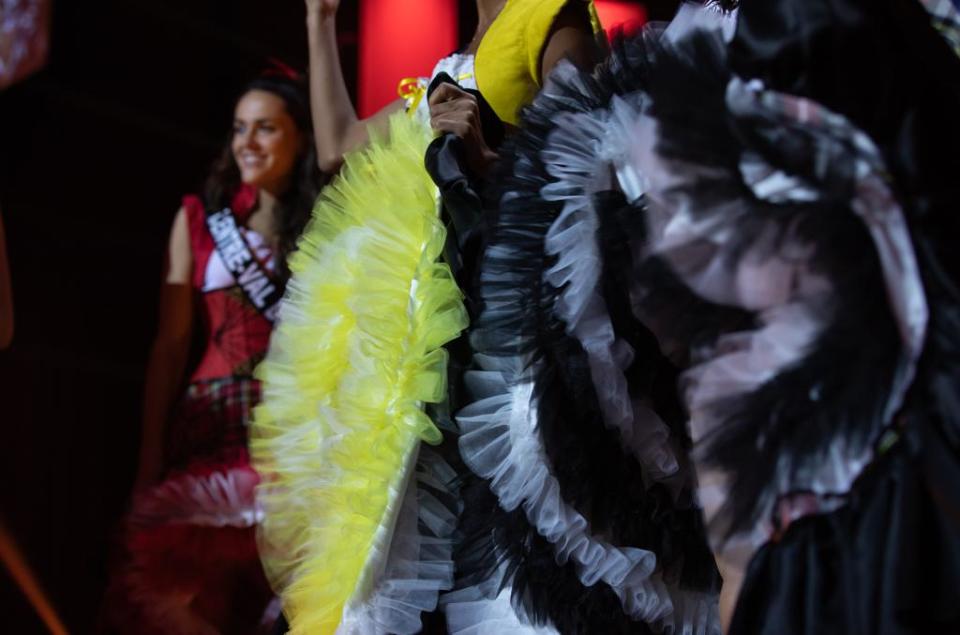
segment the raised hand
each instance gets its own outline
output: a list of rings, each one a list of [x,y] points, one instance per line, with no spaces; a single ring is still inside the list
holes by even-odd
[[[305,3],[308,13],[313,13],[323,18],[326,18],[335,16],[339,8],[340,0],[305,0]]]

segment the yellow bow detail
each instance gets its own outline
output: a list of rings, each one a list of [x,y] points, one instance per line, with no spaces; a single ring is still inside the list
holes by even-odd
[[[402,79],[399,83],[397,91],[399,96],[406,100],[408,113],[413,114],[426,93],[427,88],[424,81],[420,78],[412,77]]]
[[[399,83],[397,91],[399,96],[407,101],[407,111],[412,116],[415,111],[427,92],[426,79],[411,77],[402,79]],[[462,82],[473,77],[473,73],[460,73],[457,78],[457,82]]]

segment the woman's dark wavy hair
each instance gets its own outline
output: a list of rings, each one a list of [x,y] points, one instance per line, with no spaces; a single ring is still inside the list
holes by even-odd
[[[326,180],[325,175],[319,170],[313,140],[313,131],[307,87],[304,82],[289,73],[276,71],[264,74],[248,83],[240,94],[240,98],[251,91],[262,90],[278,96],[284,101],[286,110],[304,137],[304,150],[295,162],[289,188],[279,199],[279,207],[276,219],[276,230],[279,236],[279,248],[276,258],[277,272],[286,280],[290,274],[287,262],[289,255],[295,250],[297,241],[307,222],[318,194]],[[235,193],[241,185],[241,174],[233,155],[230,136],[224,148],[214,163],[204,189],[206,205],[218,209],[229,206]]]

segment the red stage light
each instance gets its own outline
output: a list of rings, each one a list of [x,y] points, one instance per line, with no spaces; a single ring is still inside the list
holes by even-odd
[[[458,0],[362,0],[359,15],[359,80],[358,111],[361,117],[369,116],[397,98],[397,86],[401,80],[408,77],[429,76],[436,62],[456,50],[458,42]]]
[[[611,0],[597,0],[595,4],[602,25],[609,37],[615,29],[621,27],[628,32],[634,31],[647,21],[647,13],[645,7],[641,4],[634,2]]]

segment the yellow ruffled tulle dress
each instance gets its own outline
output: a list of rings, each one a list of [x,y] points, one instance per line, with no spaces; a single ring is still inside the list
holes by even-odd
[[[262,480],[257,498],[265,511],[259,538],[261,556],[271,582],[281,596],[291,633],[419,633],[422,612],[436,609],[439,593],[453,586],[452,548],[457,502],[451,484],[457,476],[429,446],[443,440],[440,431],[423,408],[446,397],[447,353],[443,348],[469,325],[461,293],[441,256],[446,235],[438,213],[438,191],[424,167],[424,152],[434,136],[420,103],[420,116],[393,115],[387,138],[373,138],[365,148],[347,156],[341,174],[323,191],[289,268],[293,271],[267,358],[258,370],[264,393],[251,430],[252,458]],[[510,0],[487,33],[476,56],[452,56],[460,70],[453,74],[466,87],[479,87],[502,120],[515,124],[519,107],[536,93],[541,52],[556,15],[571,0]]]

